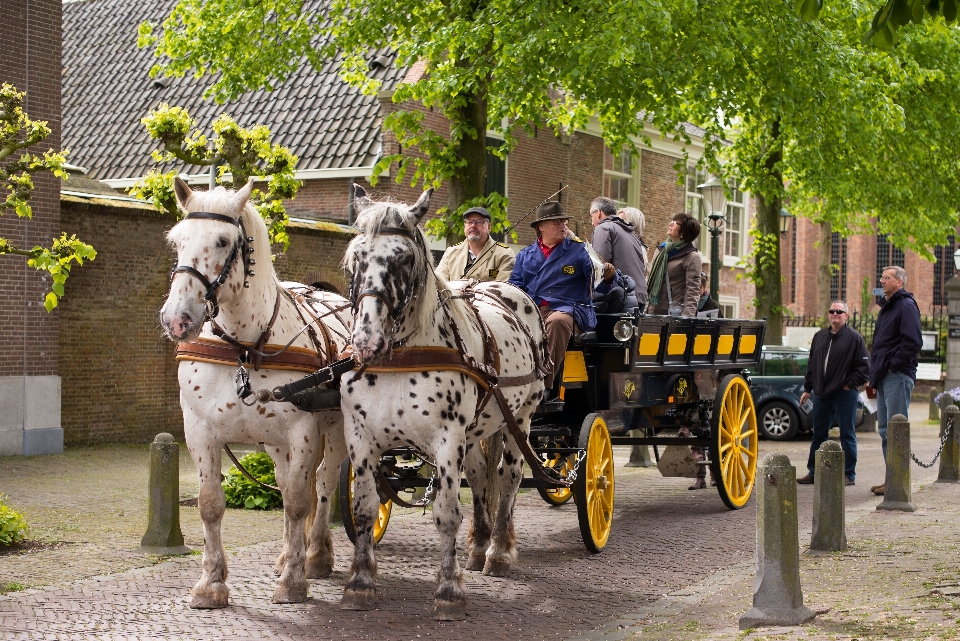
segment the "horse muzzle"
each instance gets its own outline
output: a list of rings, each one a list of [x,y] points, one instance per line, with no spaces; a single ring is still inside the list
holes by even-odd
[[[167,337],[174,341],[187,341],[192,340],[198,337],[201,331],[204,322],[201,314],[199,322],[195,319],[194,315],[187,312],[177,312],[169,313],[161,309],[160,319],[162,327]]]

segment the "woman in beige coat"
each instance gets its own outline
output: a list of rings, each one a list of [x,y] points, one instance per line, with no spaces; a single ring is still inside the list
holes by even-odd
[[[647,280],[648,288],[648,302],[647,313],[662,315],[689,316],[696,316],[698,303],[701,293],[702,257],[693,243],[699,237],[700,225],[697,220],[684,213],[677,213],[668,224],[668,239],[658,247],[651,265]],[[666,285],[669,281],[669,293]]]

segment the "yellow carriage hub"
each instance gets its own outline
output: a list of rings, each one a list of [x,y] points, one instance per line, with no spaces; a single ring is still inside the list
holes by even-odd
[[[574,489],[576,497],[581,535],[587,548],[595,553],[603,550],[609,538],[612,525],[614,502],[614,462],[610,436],[604,419],[599,414],[591,414],[586,417],[580,431],[579,446],[584,452]]]
[[[564,359],[562,383],[584,382],[588,382],[588,377],[583,351],[566,351]]]
[[[750,389],[743,377],[738,375],[729,375],[724,378],[718,391],[714,420],[712,456],[717,460],[719,469],[718,488],[722,499],[727,506],[733,509],[741,508],[749,499],[755,484],[758,453],[758,435],[755,409]]]
[[[577,454],[565,455],[558,454],[550,456],[544,463],[544,466],[557,469],[562,477],[566,477],[577,465],[578,458]],[[573,496],[573,490],[569,487],[563,487],[553,488],[539,487],[538,490],[542,498],[549,504],[555,506],[561,505],[569,501]]]
[[[352,465],[348,459],[343,465],[347,470],[341,469],[341,491],[340,495],[341,509],[345,530],[351,542],[356,543],[356,531],[353,507],[355,473]],[[391,516],[393,502],[389,500],[380,503],[376,520],[373,529],[373,538],[374,544],[378,543],[384,535]]]

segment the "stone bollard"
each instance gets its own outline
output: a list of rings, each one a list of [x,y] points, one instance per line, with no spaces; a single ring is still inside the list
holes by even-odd
[[[940,392],[935,386],[929,393],[929,413],[928,420],[933,421],[940,421],[940,409],[935,399]]]
[[[889,421],[887,435],[886,471],[884,499],[882,503],[877,506],[876,510],[914,512],[916,508],[911,501],[911,473],[910,425],[906,417],[901,414],[896,414]]]
[[[184,541],[179,522],[179,448],[173,436],[168,433],[159,433],[150,446],[150,465],[148,495],[148,523],[147,530],[141,541],[140,551],[153,554],[171,555],[189,553],[190,549],[184,545]]]
[[[949,421],[952,422],[949,435],[944,443],[940,458],[940,464],[937,483],[960,483],[960,409],[955,406],[946,407],[942,416],[940,432],[941,439]]]
[[[813,524],[810,548],[811,552],[830,552],[847,550],[847,543],[845,533],[845,477],[844,473],[845,457],[840,445],[833,441],[825,441],[815,454],[815,480],[813,506]]]
[[[651,467],[656,465],[652,458],[649,445],[635,445],[631,446],[630,458],[625,467]],[[641,430],[631,430],[628,436],[635,437],[641,437]]]
[[[797,503],[796,471],[785,454],[767,453],[757,471],[757,567],[752,608],[738,620],[741,630],[762,626],[800,625],[814,618],[815,612],[804,606],[799,573],[799,549]]]

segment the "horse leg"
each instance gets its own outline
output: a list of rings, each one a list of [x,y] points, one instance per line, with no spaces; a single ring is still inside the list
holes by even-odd
[[[496,516],[491,537],[491,544],[486,554],[486,560],[482,574],[494,576],[505,576],[517,556],[513,516],[515,501],[522,477],[522,457],[518,446],[512,437],[504,440],[503,458],[500,476],[500,493]]]
[[[486,559],[486,551],[489,545],[491,530],[491,523],[488,506],[489,501],[488,468],[489,464],[499,468],[499,461],[493,462],[486,460],[486,454],[482,450],[479,443],[471,443],[466,446],[466,455],[464,465],[464,471],[471,489],[473,500],[473,513],[467,537],[467,560],[465,569],[469,571],[479,571],[483,569]],[[498,432],[492,439],[501,437]]]
[[[378,515],[380,499],[377,492],[375,475],[379,464],[379,453],[367,446],[361,450],[352,452],[351,457],[355,475],[353,491],[354,495],[353,509],[356,534],[354,557],[351,569],[351,576],[345,588],[340,607],[346,610],[369,610],[374,608],[376,601],[376,578],[377,566],[373,538],[373,529]]]
[[[439,487],[433,509],[434,520],[440,537],[441,566],[438,575],[438,586],[436,591],[432,617],[437,620],[461,620],[466,618],[466,598],[462,586],[462,573],[457,560],[456,549],[456,536],[462,521],[462,516],[459,499],[460,476],[463,465],[464,445],[462,440],[455,451],[449,446],[439,451],[437,457]]]
[[[342,427],[338,425],[326,433],[323,459],[316,473],[316,491],[318,502],[316,513],[308,537],[308,548],[306,560],[306,574],[308,578],[323,578],[332,574],[335,559],[333,551],[332,537],[329,525],[330,498],[337,489],[339,478],[340,465],[346,457],[346,447],[344,443]]]
[[[306,601],[308,597],[308,584],[304,573],[305,551],[304,522],[310,506],[309,480],[316,456],[315,447],[290,447],[285,445],[271,448],[274,456],[277,479],[283,494],[284,520],[284,565],[276,589],[272,598],[272,603],[297,603]],[[302,441],[297,431],[291,434],[291,442],[298,443]]]
[[[225,583],[228,573],[221,536],[221,524],[225,509],[225,495],[221,483],[221,443],[195,443],[191,436],[195,430],[185,429],[188,445],[198,471],[199,481],[198,507],[203,524],[204,540],[204,549],[202,561],[202,576],[192,590],[191,608],[200,609],[226,608],[229,603],[229,589]]]

